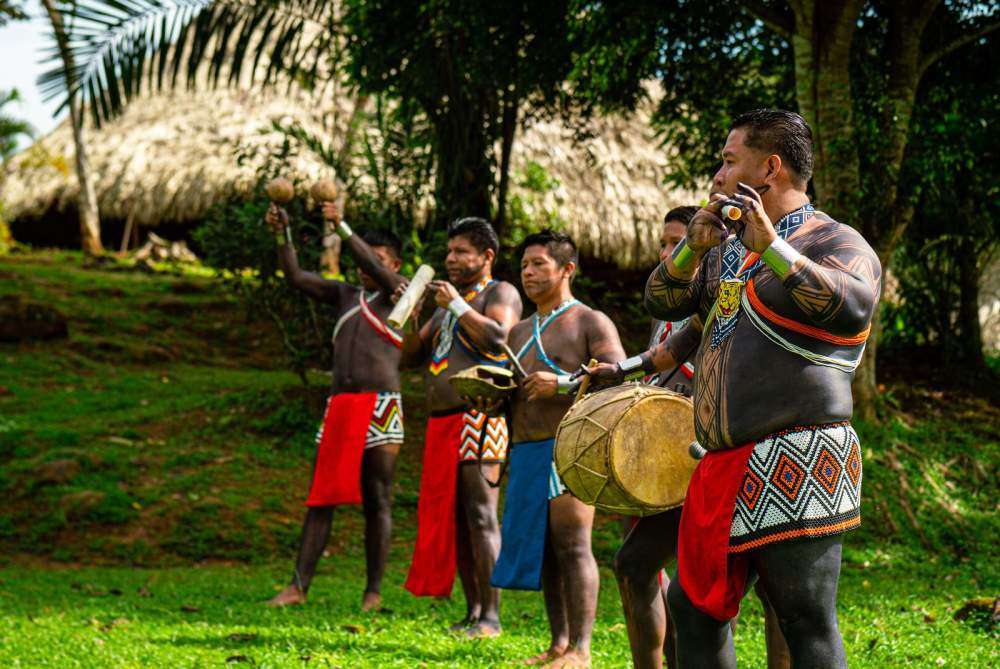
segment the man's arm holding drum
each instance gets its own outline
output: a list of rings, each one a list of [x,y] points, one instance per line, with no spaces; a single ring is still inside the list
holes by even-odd
[[[586,333],[588,346],[588,358],[595,359],[601,364],[612,364],[625,358],[625,353],[616,327],[609,317],[602,312],[594,310],[583,314],[582,330]],[[574,393],[580,384],[577,375],[563,377],[547,371],[539,371],[531,374],[525,379],[523,385],[528,401],[552,397],[560,393]]]
[[[342,204],[338,202],[325,202],[322,207],[324,219],[335,223],[337,233],[354,256],[360,268],[374,280],[385,294],[392,295],[405,280],[403,276],[391,270],[384,265],[375,254],[371,247],[342,220]]]
[[[289,232],[287,211],[272,203],[265,216],[265,222],[274,233],[277,241],[279,264],[289,284],[313,298],[337,306],[341,305],[349,295],[354,293],[354,288],[344,282],[327,279],[316,273],[304,270],[300,267],[295,249]]]

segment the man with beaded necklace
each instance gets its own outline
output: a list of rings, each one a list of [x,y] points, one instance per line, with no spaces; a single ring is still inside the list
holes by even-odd
[[[492,583],[501,588],[543,590],[552,639],[549,648],[526,662],[554,667],[584,667],[590,665],[590,640],[596,612],[599,576],[590,541],[595,510],[565,491],[553,464],[554,435],[580,383],[571,373],[593,358],[608,363],[625,357],[616,327],[606,315],[575,300],[570,285],[578,266],[578,253],[572,238],[564,234],[547,230],[527,236],[522,245],[521,274],[524,291],[536,307],[536,313],[511,328],[510,345],[527,375],[511,400],[513,446],[510,453],[509,480],[502,527],[503,540]]]
[[[671,615],[676,627],[679,666],[736,667],[729,623],[750,583],[756,577],[778,618],[794,666],[845,668],[846,660],[837,622],[836,601],[843,533],[860,525],[861,463],[859,441],[849,422],[852,412],[851,380],[862,355],[881,289],[881,266],[875,253],[859,233],[815,209],[805,191],[812,172],[811,130],[799,114],[762,108],[734,120],[714,180],[711,202],[693,217],[684,243],[649,276],[645,303],[652,316],[671,321],[698,313],[706,327],[695,363],[695,426],[698,440],[708,452],[695,471],[682,509],[677,572],[667,591]],[[740,220],[723,224],[723,207],[735,207]]]

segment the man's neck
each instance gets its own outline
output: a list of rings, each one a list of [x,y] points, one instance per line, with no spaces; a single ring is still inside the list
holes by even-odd
[[[563,284],[560,288],[536,303],[537,313],[542,317],[547,316],[563,303],[574,298],[569,285]]]
[[[809,203],[808,195],[804,192],[793,189],[789,189],[783,192],[779,192],[773,189],[762,196],[765,212],[774,225],[785,215],[800,208]]]
[[[490,278],[491,275],[490,268],[486,267],[479,273],[470,279],[465,283],[461,285],[456,285],[456,288],[459,292],[464,293],[474,288]]]

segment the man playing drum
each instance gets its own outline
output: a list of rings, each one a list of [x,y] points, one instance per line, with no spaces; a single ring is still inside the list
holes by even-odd
[[[471,636],[499,636],[499,591],[489,585],[501,537],[497,521],[498,491],[488,485],[484,475],[495,479],[506,454],[508,438],[506,420],[467,409],[448,380],[457,373],[479,364],[504,365],[502,350],[510,328],[520,319],[522,304],[515,286],[491,278],[500,243],[490,223],[480,218],[467,218],[456,221],[450,228],[446,264],[449,281],[430,282],[438,308],[432,318],[416,332],[408,333],[403,342],[403,364],[427,363],[425,382],[431,416],[427,427],[418,506],[418,536],[405,588],[417,596],[450,596],[457,565],[467,604],[466,617],[452,628],[465,631]]]
[[[314,299],[334,306],[341,314],[333,332],[334,362],[331,393],[317,438],[317,453],[298,557],[291,584],[268,603],[273,606],[304,603],[315,569],[329,539],[334,505],[362,503],[364,512],[367,583],[361,609],[369,610],[380,606],[380,587],[390,547],[391,519],[391,489],[396,458],[404,437],[399,368],[402,337],[384,322],[392,307],[391,297],[400,280],[396,273],[401,266],[401,243],[389,233],[366,232],[363,240],[342,221],[338,203],[326,202],[323,216],[338,224],[338,231],[358,261],[361,288],[300,269],[289,231],[287,213],[273,203],[266,215],[266,223],[276,232],[280,266],[290,284]]]
[[[527,375],[513,397],[511,411],[514,442],[510,452],[509,479],[502,527],[503,543],[493,576],[493,584],[501,588],[542,590],[551,631],[551,644],[546,651],[527,662],[567,668],[589,666],[591,635],[596,612],[599,578],[596,562],[590,548],[594,510],[565,491],[553,464],[554,436],[580,382],[570,380],[571,372],[591,359],[610,362],[625,357],[617,330],[609,317],[574,300],[570,285],[578,264],[577,248],[569,236],[548,230],[527,236],[522,246],[521,275],[524,291],[536,307],[536,314],[513,327],[509,341]]]
[[[736,667],[729,621],[735,615],[751,577],[756,576],[778,618],[795,667],[846,667],[846,660],[837,624],[836,599],[843,533],[860,525],[861,460],[858,439],[849,422],[852,412],[851,380],[862,354],[880,292],[881,270],[878,258],[859,233],[813,208],[805,191],[812,172],[811,130],[798,114],[776,110],[756,110],[735,119],[722,153],[723,164],[714,177],[712,201],[691,220],[685,241],[651,275],[646,288],[646,306],[657,319],[674,320],[699,313],[706,327],[695,363],[695,426],[699,441],[708,451],[691,479],[681,516],[677,575],[667,591],[671,615],[677,630],[679,664],[683,667]],[[721,218],[725,206],[737,206],[742,218],[732,223],[734,238]]]

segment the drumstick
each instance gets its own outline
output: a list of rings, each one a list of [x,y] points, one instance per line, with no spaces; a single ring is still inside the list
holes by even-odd
[[[512,351],[507,343],[503,342],[501,345],[504,352],[510,360],[515,370],[518,372],[522,379],[526,378],[528,375],[520,363],[518,358]]]
[[[577,402],[583,397],[589,386],[591,378],[589,374],[583,376],[583,378],[573,403]],[[598,364],[598,360],[591,358],[587,366],[588,369]]]
[[[429,265],[421,265],[418,269],[401,297],[393,308],[387,319],[388,324],[397,329],[401,329],[410,316],[426,290],[428,283],[434,278],[434,271]]]

